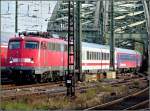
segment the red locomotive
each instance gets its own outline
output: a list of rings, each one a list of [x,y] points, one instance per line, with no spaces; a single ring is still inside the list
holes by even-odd
[[[49,79],[53,79],[52,80],[60,78],[60,72],[62,75],[63,71],[67,68],[67,45],[65,41],[63,40],[53,38],[49,39],[36,37],[28,36],[30,37],[19,37],[13,38],[9,40],[8,62],[8,68],[12,70],[14,79],[16,79],[17,82],[18,78],[24,79],[22,78],[32,79],[35,81],[41,82],[45,81],[49,81]]]

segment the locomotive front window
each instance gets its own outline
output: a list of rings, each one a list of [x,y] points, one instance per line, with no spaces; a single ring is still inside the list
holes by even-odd
[[[37,49],[39,46],[38,42],[30,41],[26,41],[25,44],[25,48],[32,49]]]
[[[9,49],[16,49],[20,48],[20,41],[11,41],[9,44]]]

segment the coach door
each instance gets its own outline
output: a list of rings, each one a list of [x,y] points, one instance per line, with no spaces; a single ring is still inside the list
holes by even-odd
[[[47,46],[46,42],[42,41],[41,44],[41,62],[43,66],[46,66],[48,64],[47,51],[46,53]]]

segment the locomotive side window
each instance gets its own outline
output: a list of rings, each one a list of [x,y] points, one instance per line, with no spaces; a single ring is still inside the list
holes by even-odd
[[[16,49],[20,48],[20,41],[11,41],[9,44],[9,49]]]
[[[56,43],[55,45],[55,49],[56,51],[60,51],[61,49],[60,44]]]
[[[26,41],[25,44],[25,48],[32,49],[37,49],[39,46],[38,42],[30,41]]]
[[[51,50],[52,50],[52,43],[48,43],[48,49]]]
[[[55,50],[55,43],[52,43],[52,50]]]
[[[41,42],[41,49],[47,49],[47,45],[46,42]]]
[[[48,49],[50,50],[57,51],[61,51],[61,44],[55,43],[48,43]],[[67,45],[64,45],[64,50],[67,51]]]

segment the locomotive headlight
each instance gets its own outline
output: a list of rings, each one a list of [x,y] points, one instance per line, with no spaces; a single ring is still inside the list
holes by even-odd
[[[9,63],[13,63],[13,59],[11,58],[10,57]]]
[[[10,59],[9,63],[13,63],[12,59],[11,61]]]

